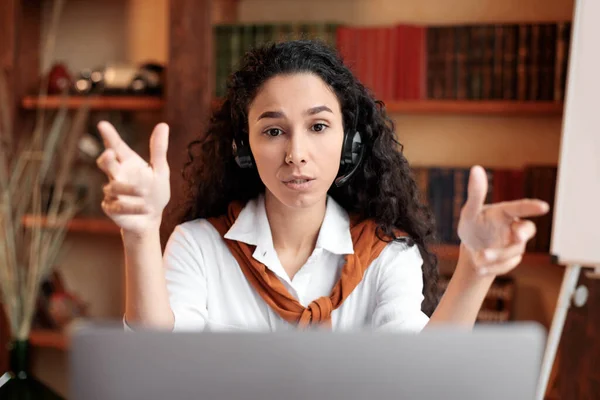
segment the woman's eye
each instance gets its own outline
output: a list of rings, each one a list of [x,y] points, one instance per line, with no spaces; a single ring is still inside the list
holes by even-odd
[[[319,132],[324,131],[327,127],[327,125],[320,123],[316,123],[318,124],[314,124],[312,128],[315,132]]]
[[[283,133],[281,130],[282,129],[274,128],[270,128],[272,129],[268,129],[265,133],[270,136],[274,137],[278,136]]]

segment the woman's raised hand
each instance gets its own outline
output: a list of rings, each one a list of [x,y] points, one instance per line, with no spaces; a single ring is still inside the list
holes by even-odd
[[[475,166],[471,171],[468,187],[468,198],[462,209],[458,227],[458,234],[462,242],[470,253],[474,264],[480,274],[498,275],[507,273],[520,264],[522,258],[525,252],[527,243],[536,233],[536,225],[526,218],[545,215],[549,210],[549,204],[539,199],[522,199],[491,204],[484,204],[488,189],[488,183],[485,170],[480,166]]]
[[[147,162],[130,148],[122,139],[114,127],[106,121],[102,121],[97,125],[103,139],[106,149],[97,159],[98,166],[109,178],[108,184],[104,186],[104,198],[102,205],[104,212],[126,233],[131,233],[140,235],[151,229],[159,229],[162,218],[162,213],[170,198],[170,173],[167,161],[167,155],[169,128],[165,123],[160,123],[154,128],[150,140],[150,163]]]

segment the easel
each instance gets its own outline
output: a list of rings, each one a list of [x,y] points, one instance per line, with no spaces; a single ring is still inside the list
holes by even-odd
[[[546,392],[549,379],[552,369],[568,311],[572,301],[579,307],[583,306],[587,300],[587,290],[584,288],[576,288],[582,268],[580,264],[571,264],[566,267],[558,299],[556,308],[548,337],[539,378],[536,400],[543,400]],[[593,278],[600,279],[600,266],[596,266],[594,272],[586,272],[587,276]]]
[[[596,0],[575,0],[565,101],[565,107],[558,174],[551,248],[554,263],[566,266],[557,304],[548,337],[538,383],[536,399],[543,400],[571,302],[581,308],[587,301],[587,287],[576,287],[583,267],[595,268],[595,272],[587,272],[586,276],[600,278],[600,255],[598,244],[600,237],[594,226],[600,218],[600,212],[596,200],[600,191],[600,183],[595,177],[597,154],[594,145],[597,141],[596,129],[597,109],[590,94],[596,94],[600,87],[600,81],[596,72],[600,66],[600,57],[590,44],[598,34],[598,21],[600,17],[600,3]]]

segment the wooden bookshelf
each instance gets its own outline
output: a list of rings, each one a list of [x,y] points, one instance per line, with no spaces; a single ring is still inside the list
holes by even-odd
[[[70,232],[97,234],[107,234],[116,235],[120,234],[120,230],[118,226],[108,218],[96,217],[92,218],[84,217],[78,217],[71,220],[68,225],[67,230]],[[28,227],[31,227],[40,224],[45,227],[50,227],[53,225],[48,222],[47,218],[28,215],[23,218],[23,224]]]
[[[143,111],[162,110],[165,101],[160,97],[148,96],[95,96],[91,97],[83,96],[70,96],[63,99],[61,96],[47,96],[43,97],[33,96],[27,96],[22,99],[22,108],[30,110],[39,108],[50,109],[59,109],[64,103],[70,109],[76,109],[81,107],[88,102],[91,110],[111,110],[134,111]]]
[[[29,338],[30,345],[34,347],[43,348],[51,348],[61,350],[67,350],[69,346],[69,338],[67,333],[60,331],[51,330],[47,329],[35,329],[31,331]]]
[[[519,101],[485,100],[416,100],[414,101],[396,101],[384,102],[386,106],[386,110],[391,114],[441,114],[507,116],[538,116],[561,115],[563,111],[563,102]]]

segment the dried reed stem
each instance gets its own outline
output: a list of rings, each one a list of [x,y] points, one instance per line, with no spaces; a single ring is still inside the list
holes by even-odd
[[[66,0],[54,0],[53,4],[51,21],[45,44],[42,50],[42,62],[44,66],[51,60],[54,54],[60,20],[65,4]],[[38,107],[37,111],[36,124],[34,129],[33,142],[34,146],[40,145],[42,138],[43,128],[45,124],[45,111],[44,107]],[[39,93],[39,97],[43,97],[47,96],[48,85],[49,81],[49,76],[45,73],[42,77]]]
[[[10,111],[8,91],[8,84],[5,75],[4,69],[0,68],[0,139],[3,139],[0,143],[0,190],[6,190],[6,187],[8,179],[8,173],[7,169],[9,161],[6,153],[7,149],[12,147],[12,117]]]
[[[19,150],[9,171],[9,159],[6,146],[0,145],[0,291],[13,336],[24,341],[29,335],[34,314],[40,285],[52,269],[62,247],[68,224],[79,208],[74,197],[64,194],[77,153],[77,143],[84,130],[89,111],[88,103],[78,111],[71,126],[65,100],[48,128],[43,107],[37,109],[35,128],[29,142]],[[11,117],[7,83],[4,72],[0,69],[0,134],[6,137],[25,137],[24,132],[13,132],[14,126]],[[54,0],[50,27],[43,51],[43,60],[49,60],[53,53],[61,14],[66,0]],[[43,226],[43,188],[48,179],[55,184],[46,220],[47,226]],[[22,221],[27,212],[31,212],[40,223],[25,228]],[[39,96],[47,96],[48,76],[43,76]],[[49,177],[49,173],[53,165],[58,165],[57,175]],[[58,149],[63,142],[62,153],[58,155]]]

